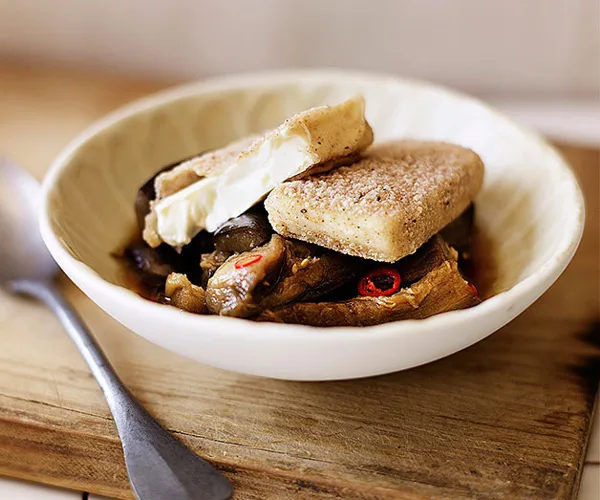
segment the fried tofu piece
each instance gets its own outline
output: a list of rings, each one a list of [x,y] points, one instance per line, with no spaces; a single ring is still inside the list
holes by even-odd
[[[265,197],[274,188],[289,179],[302,177],[334,168],[354,161],[357,155],[373,142],[373,132],[365,117],[365,101],[360,95],[339,104],[313,108],[297,114],[245,147],[233,146],[211,153],[209,172],[191,164],[183,165],[174,173],[168,172],[160,175],[157,181],[157,192],[159,196],[170,193],[152,204],[152,210],[146,220],[146,227],[143,235],[148,244],[155,246],[161,241],[175,247],[185,246],[202,229],[213,232],[226,221],[243,213]],[[203,156],[191,162],[202,162]],[[195,174],[199,179],[190,184]]]
[[[394,262],[413,253],[435,234],[455,219],[470,205],[482,186],[484,169],[481,159],[472,151],[450,143],[398,140],[372,146],[355,164],[340,167],[327,173],[285,183],[273,189],[265,201],[265,207],[274,230],[283,236],[294,238],[350,255],[383,262]]]

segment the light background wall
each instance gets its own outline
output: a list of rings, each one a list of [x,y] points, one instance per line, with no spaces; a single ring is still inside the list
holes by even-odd
[[[186,79],[228,72],[295,66],[332,66],[384,71],[437,81],[475,93],[519,96],[596,98],[600,87],[600,0],[222,0],[0,0],[0,57],[24,60],[57,62],[167,79]]]

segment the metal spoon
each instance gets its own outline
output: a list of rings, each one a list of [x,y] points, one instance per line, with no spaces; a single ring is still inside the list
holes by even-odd
[[[44,302],[58,317],[81,353],[101,388],[114,418],[122,443],[127,468],[131,485],[138,500],[229,500],[234,490],[229,481],[211,465],[199,457],[170,434],[140,405],[123,384],[82,320],[53,284],[58,268],[43,243],[38,228],[37,206],[39,198],[39,184],[27,172],[0,158],[0,285],[13,292],[30,295]]]

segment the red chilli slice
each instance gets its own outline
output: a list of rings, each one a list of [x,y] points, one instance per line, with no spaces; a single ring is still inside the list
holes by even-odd
[[[479,293],[477,289],[474,284],[470,283],[468,283],[469,288],[471,289],[476,296],[479,296]]]
[[[401,282],[401,277],[398,271],[391,267],[380,267],[369,272],[359,281],[358,288],[360,295],[372,297],[387,296],[394,294],[399,290]]]
[[[252,254],[248,256],[241,259],[235,263],[235,268],[238,269],[244,268],[249,266],[260,261],[262,259],[262,255],[258,254]]]

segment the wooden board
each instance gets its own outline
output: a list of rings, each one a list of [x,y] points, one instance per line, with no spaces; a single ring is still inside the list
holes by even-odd
[[[586,190],[588,215],[586,234],[572,265],[546,295],[515,321],[486,340],[452,357],[406,372],[366,380],[330,383],[289,383],[237,375],[205,367],[166,352],[123,329],[66,281],[61,282],[64,290],[92,328],[127,384],[149,410],[184,442],[219,466],[234,482],[239,500],[344,499],[575,499],[600,375],[598,206],[599,152],[562,146]],[[40,305],[0,293],[0,474],[122,498],[131,498],[116,431],[101,394],[80,357],[52,315]],[[0,151],[12,156],[40,177],[50,159],[80,127],[119,104],[156,87],[112,79],[0,65]]]

